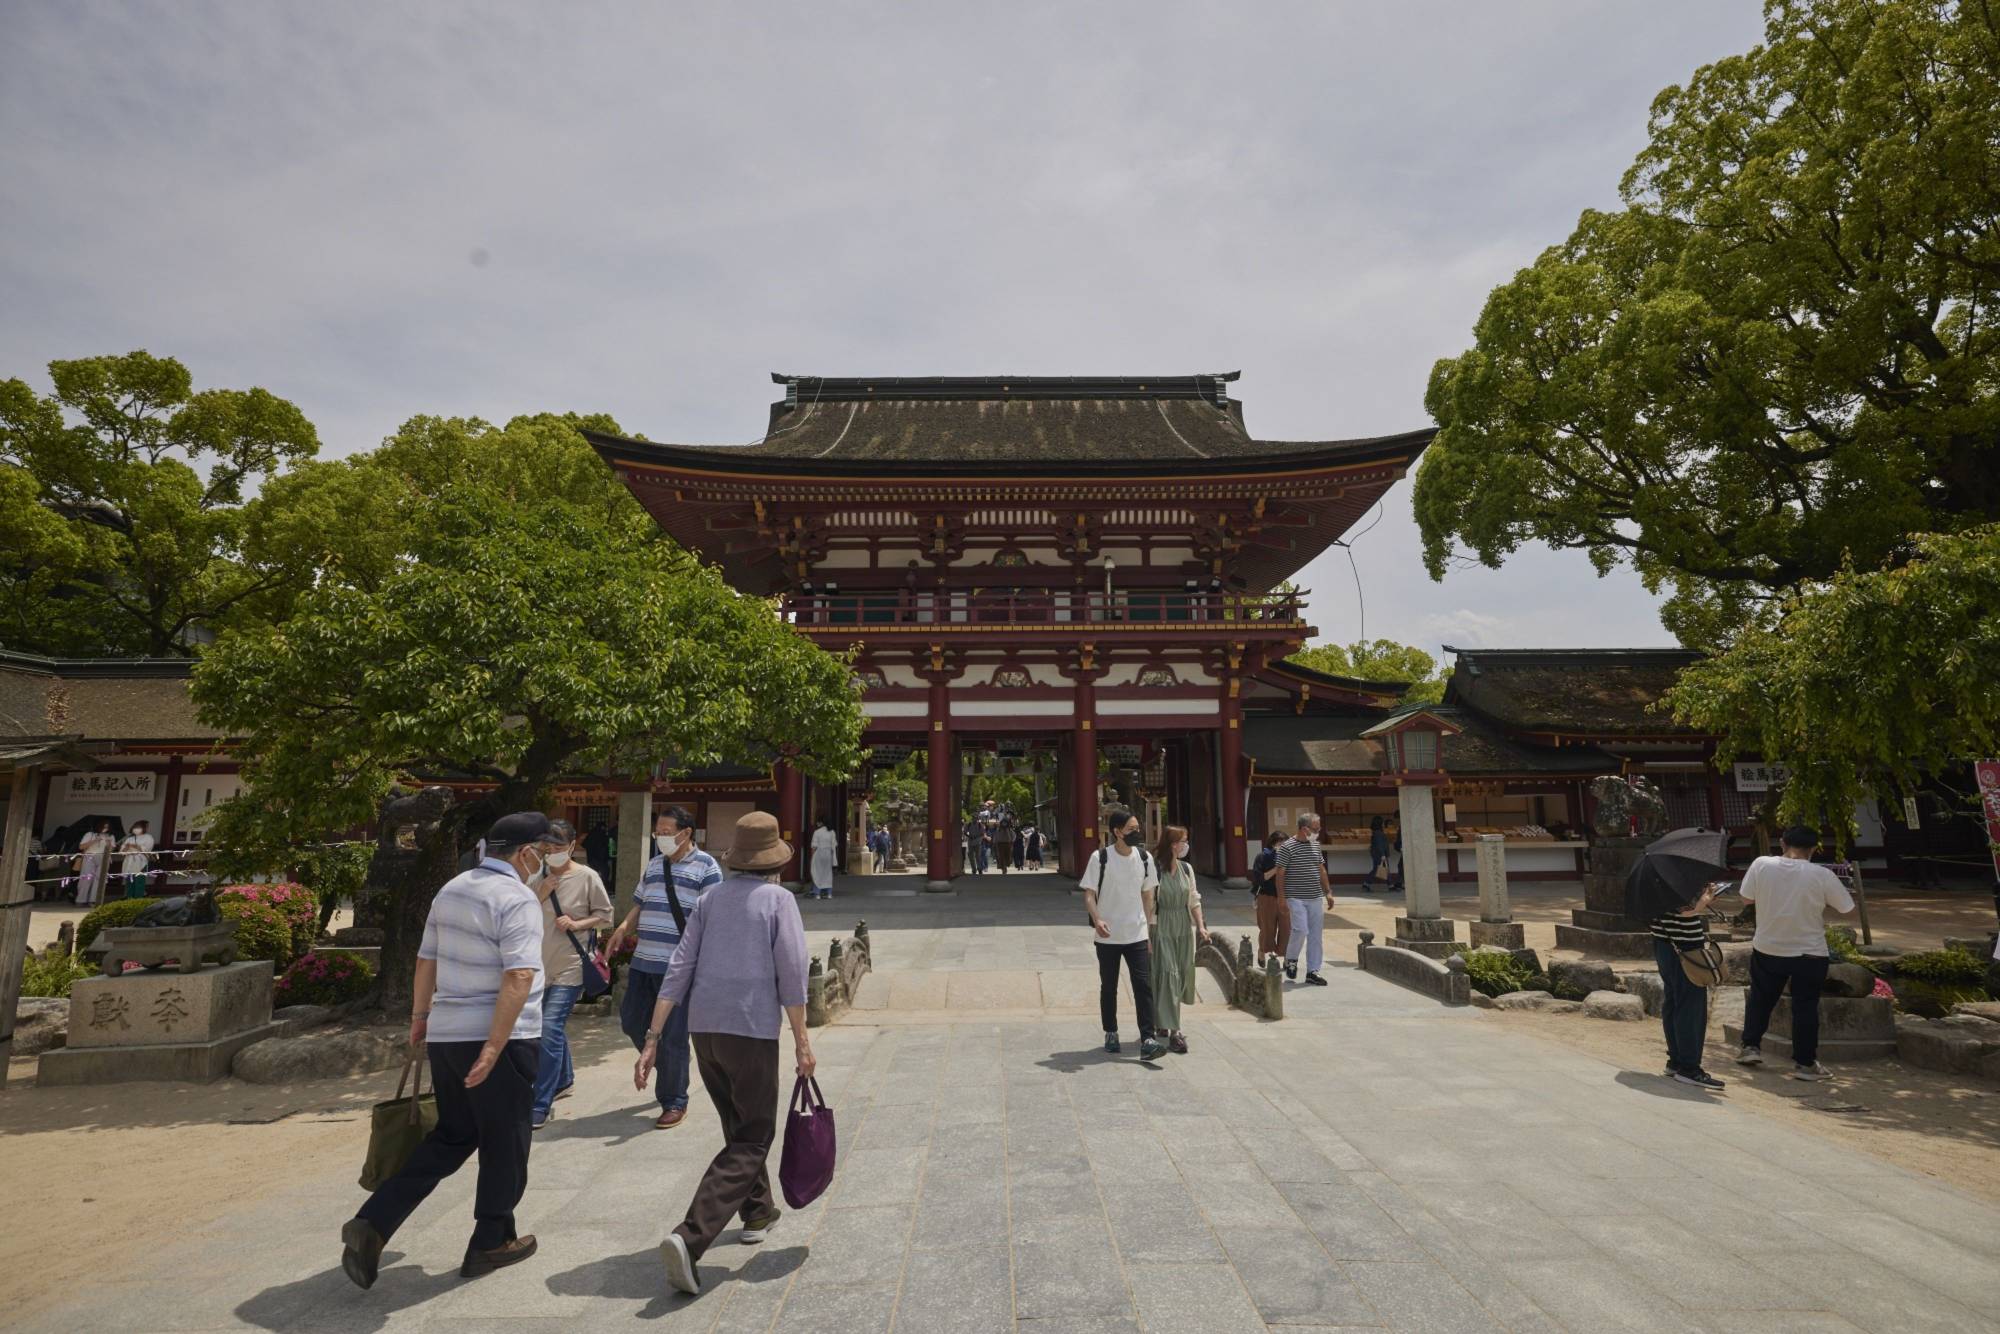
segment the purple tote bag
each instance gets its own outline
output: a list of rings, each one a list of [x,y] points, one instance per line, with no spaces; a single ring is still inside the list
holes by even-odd
[[[779,1174],[782,1192],[788,1204],[795,1209],[805,1207],[824,1192],[833,1177],[836,1153],[835,1119],[813,1078],[797,1079],[786,1122]]]

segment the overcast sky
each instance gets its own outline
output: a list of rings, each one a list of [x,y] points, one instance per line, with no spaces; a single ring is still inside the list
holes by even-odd
[[[1570,231],[1581,208],[1612,205],[1656,91],[1759,37],[1754,0],[1273,3],[655,5],[65,4],[0,0],[0,373],[44,386],[47,360],[144,348],[186,361],[200,386],[263,386],[300,404],[333,455],[370,447],[410,415],[600,410],[653,439],[730,443],[761,433],[776,371],[817,374],[1157,374],[1236,369],[1251,433],[1272,439],[1359,436],[1426,425],[1422,394],[1434,359],[1463,351],[1487,291]],[[1667,642],[1650,596],[1628,575],[1599,580],[1581,554],[1523,551],[1502,570],[1424,576],[1405,481],[1354,549],[1368,633],[1427,646],[1645,645]],[[1365,624],[1346,553],[1334,550],[1304,572],[1322,634],[1347,641]]]

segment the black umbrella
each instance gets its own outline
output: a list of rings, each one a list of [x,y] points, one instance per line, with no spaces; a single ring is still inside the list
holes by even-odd
[[[1627,876],[1628,909],[1634,917],[1647,918],[1678,910],[1695,901],[1709,883],[1730,876],[1726,861],[1727,833],[1697,828],[1687,828],[1668,832],[1647,847]]]

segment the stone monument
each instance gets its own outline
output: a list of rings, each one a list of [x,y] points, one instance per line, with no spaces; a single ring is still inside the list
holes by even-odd
[[[67,1046],[41,1055],[36,1082],[42,1086],[143,1081],[210,1082],[226,1074],[237,1051],[278,1031],[272,1020],[273,967],[269,961],[243,961],[208,967],[184,942],[173,946],[178,970],[145,969],[81,979],[72,986]],[[142,958],[169,946],[116,944],[107,951],[107,958]],[[154,929],[182,936],[207,927]]]
[[[1665,811],[1658,794],[1640,780],[1629,782],[1612,775],[1596,778],[1590,787],[1595,806],[1584,880],[1585,908],[1572,910],[1572,924],[1555,926],[1557,947],[1603,957],[1652,959],[1653,951],[1649,922],[1629,912],[1626,881],[1647,847],[1664,831]]]
[[[1504,835],[1488,834],[1479,836],[1476,848],[1476,863],[1480,911],[1479,918],[1469,925],[1470,940],[1474,947],[1492,945],[1512,951],[1525,949],[1524,927],[1512,919],[1506,872],[1505,839]]]

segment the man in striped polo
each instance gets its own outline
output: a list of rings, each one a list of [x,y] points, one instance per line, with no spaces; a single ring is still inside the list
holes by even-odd
[[[1286,945],[1285,975],[1296,981],[1300,950],[1305,949],[1307,968],[1305,982],[1311,985],[1327,985],[1319,970],[1323,965],[1324,943],[1324,912],[1333,902],[1320,840],[1320,817],[1314,812],[1299,816],[1296,835],[1279,849],[1275,878],[1290,917],[1291,933]]]
[[[655,816],[655,856],[650,860],[635,892],[632,910],[609,936],[607,957],[614,957],[625,936],[634,936],[636,944],[620,1009],[621,1028],[639,1050],[644,1050],[657,995],[700,895],[723,879],[718,862],[694,843],[694,816],[684,808],[672,805]],[[691,1056],[685,1007],[675,1007],[661,1036],[655,1076],[655,1094],[661,1109],[655,1128],[672,1129],[682,1122],[688,1102]]]
[[[538,811],[505,815],[488,829],[482,860],[441,887],[430,906],[416,964],[410,1039],[413,1057],[427,1049],[439,1120],[399,1172],[376,1190],[342,1230],[344,1272],[361,1288],[373,1286],[384,1246],[418,1205],[476,1151],[479,1160],[474,1202],[475,1226],[459,1272],[469,1279],[530,1257],[537,1239],[517,1236],[513,1211],[525,1191],[531,1137],[530,1114],[540,1056],[543,922],[540,901],[525,882],[542,874],[549,854],[565,844],[551,835],[551,821]]]

